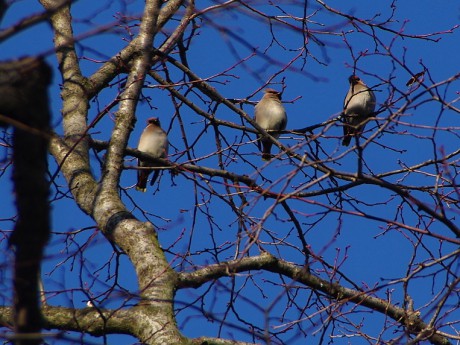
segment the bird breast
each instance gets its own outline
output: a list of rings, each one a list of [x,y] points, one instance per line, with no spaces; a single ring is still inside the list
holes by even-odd
[[[281,126],[286,125],[286,114],[284,109],[282,105],[274,104],[270,104],[270,106],[266,106],[260,107],[256,110],[257,114],[262,115],[257,117],[257,122],[263,129],[268,130],[276,130],[285,129],[280,127]]]
[[[372,91],[368,90],[366,91],[362,91],[353,95],[349,101],[347,96],[347,101],[345,104],[346,109],[345,114],[354,114],[358,115],[365,116],[373,112],[375,108],[375,97]]]
[[[148,153],[158,158],[166,156],[168,148],[167,136],[161,129],[156,131],[152,131],[149,135],[143,137],[138,146],[138,150]]]

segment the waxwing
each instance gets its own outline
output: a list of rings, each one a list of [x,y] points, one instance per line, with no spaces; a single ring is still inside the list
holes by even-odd
[[[364,129],[367,118],[372,117],[376,103],[376,99],[374,94],[360,78],[355,75],[349,76],[350,87],[344,101],[344,108],[343,112],[344,126],[343,125],[344,137],[342,143],[343,146],[347,146],[350,144],[351,138],[361,134]]]
[[[168,147],[169,145],[166,132],[160,127],[160,122],[158,118],[149,118],[147,121],[147,125],[140,137],[138,146],[138,150],[149,154],[156,158],[166,158],[168,154]],[[153,170],[146,169],[138,169],[136,189],[145,193],[148,177]],[[156,164],[138,159],[138,167],[156,167]],[[160,170],[156,169],[150,182],[150,186],[155,182],[158,177]]]
[[[275,131],[280,131],[286,129],[287,117],[285,109],[281,102],[281,94],[275,90],[268,88],[264,90],[264,95],[255,107],[255,122],[272,136],[277,139],[280,135]],[[258,135],[258,144],[259,148],[262,152],[262,160],[269,160],[272,158],[271,151],[272,143],[269,139],[265,139]]]

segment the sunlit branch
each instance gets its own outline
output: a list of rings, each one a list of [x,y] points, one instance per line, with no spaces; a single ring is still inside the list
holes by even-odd
[[[308,272],[305,267],[300,267],[282,260],[278,259],[267,253],[264,253],[260,255],[207,266],[208,267],[189,273],[179,273],[177,285],[179,289],[188,288],[196,288],[208,282],[218,278],[236,275],[239,273],[255,270],[266,270],[270,272],[283,275],[290,278],[295,282],[304,284],[315,290],[321,291],[330,297],[344,303],[354,303],[364,306],[388,316],[402,325],[412,334],[424,333],[422,339],[427,339],[433,344],[445,345],[450,343],[444,336],[437,334],[435,329],[431,328],[420,319],[417,313],[411,313],[384,300],[370,295],[371,291],[367,292],[358,291],[344,287],[337,283],[322,279]]]

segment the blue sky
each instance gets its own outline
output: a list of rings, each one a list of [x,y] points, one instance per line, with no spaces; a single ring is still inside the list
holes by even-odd
[[[276,72],[299,54],[303,35],[274,25],[273,31],[281,45],[272,44],[267,24],[243,14],[227,10],[209,14],[210,21],[202,22],[188,55],[190,66],[201,78],[209,78],[235,65],[238,59],[255,56],[229,70],[227,75],[210,79],[213,86],[226,98],[244,98],[254,93]],[[414,238],[403,231],[384,231],[385,224],[355,216],[328,214],[318,227],[312,223],[321,219],[325,197],[291,201],[291,205],[305,226],[307,239],[313,250],[330,262],[346,259],[341,268],[354,281],[364,285],[385,284],[406,274],[408,260],[423,261],[428,257],[423,249],[414,250]],[[381,81],[391,79],[394,86],[405,92],[410,73],[386,54],[384,47],[392,45],[391,52],[415,74],[423,69],[421,63],[428,68],[427,84],[441,81],[458,73],[458,53],[459,31],[437,36],[439,41],[395,38],[394,33],[375,31],[384,44],[377,49],[371,37],[353,30],[344,19],[331,16],[312,1],[307,13],[320,10],[311,20],[324,23],[332,29],[347,24],[344,36],[355,55],[366,52],[358,61],[358,73],[369,86],[375,87],[379,108],[388,100],[390,87]],[[209,207],[221,228],[213,227],[204,216],[194,219],[194,192],[192,182],[180,176],[172,180],[167,172],[161,178],[159,192],[140,194],[132,188],[121,194],[128,208],[141,219],[150,221],[158,227],[163,249],[172,246],[167,258],[175,265],[178,261],[173,254],[184,252],[189,245],[192,252],[198,253],[209,245],[210,236],[218,243],[234,242],[237,231],[237,220],[225,204],[215,198]],[[347,78],[353,73],[353,58],[342,37],[320,33],[316,37],[326,45],[323,49],[311,41],[307,47],[316,60],[309,56],[304,67],[301,58],[288,70],[273,79],[272,87],[279,89],[285,83],[283,98],[288,115],[288,129],[300,128],[322,122],[339,115],[348,86]],[[104,289],[104,282],[113,271],[114,260],[112,248],[94,227],[92,220],[75,207],[70,199],[63,199],[53,205],[53,229],[56,233],[88,228],[72,238],[80,245],[88,243],[83,253],[75,255],[76,262],[85,259],[80,279],[75,278],[77,269],[71,260],[63,262],[63,258],[78,248],[58,233],[50,243],[44,273],[49,275],[49,289],[67,288],[68,292],[54,297],[52,302],[62,305],[85,306],[85,296],[77,289],[95,283],[95,291]],[[396,169],[402,164],[415,164],[432,158],[434,150],[443,147],[448,153],[458,148],[458,114],[440,109],[439,105],[424,96],[417,107],[409,109],[404,118],[408,125],[402,126],[399,134],[387,134],[377,138],[378,143],[395,148],[391,150],[372,144],[364,153],[368,171],[375,174]],[[93,60],[105,60],[125,45],[116,29],[85,38],[101,25],[114,24],[117,11],[139,15],[143,1],[133,1],[125,10],[119,1],[97,3],[83,0],[74,5],[75,34],[82,39],[78,46],[84,73],[88,75],[101,65]],[[396,11],[389,28],[411,36],[450,30],[459,23],[460,5],[453,1],[395,1]],[[134,148],[148,116],[159,116],[165,129],[169,129],[170,159],[183,162],[185,157],[178,158],[184,147],[168,92],[150,84],[143,92],[152,102],[140,102],[137,113],[138,121],[129,142]],[[48,61],[55,66],[51,34],[48,24],[44,23],[27,30],[2,43],[1,60],[31,54],[46,54]],[[363,186],[349,192],[363,200],[358,209],[348,209],[390,218],[395,215],[399,200],[379,187]],[[275,235],[293,246],[282,250],[283,259],[301,264],[302,260],[292,226],[280,207],[266,221],[262,241],[272,242]],[[257,171],[251,164],[236,163],[228,161],[229,170],[250,175],[267,188],[273,184],[263,181],[264,177],[278,182],[272,189],[280,190],[293,166],[277,160]],[[327,1],[330,7],[368,20],[379,13],[378,20],[385,21],[391,13],[390,2],[342,1]],[[336,160],[335,168],[350,172],[356,172],[356,156],[353,152],[338,158],[346,150],[339,145],[342,127],[335,125],[320,138],[321,148]],[[216,335],[219,323],[206,323],[194,316],[199,311],[185,310],[179,313],[178,320],[186,336]],[[41,9],[37,2],[15,1],[1,24],[2,29]],[[266,289],[266,300],[257,307],[243,301],[239,306],[247,315],[262,322],[266,305],[280,296],[280,289]],[[0,220],[14,216],[12,187],[8,174],[0,179],[0,194],[8,196],[0,210]],[[434,148],[429,140],[416,140],[409,134],[432,135],[431,129],[413,128],[409,124],[433,126],[438,118],[440,126],[455,127],[453,132],[444,131],[436,135],[439,146]],[[55,130],[60,134],[60,119],[59,74],[55,69],[53,86],[50,93]],[[187,124],[188,135],[193,139],[204,129],[200,117],[183,106],[181,113]],[[128,291],[136,293],[135,277],[125,256],[121,256],[121,285]],[[415,283],[408,288],[418,308],[431,299],[431,286]],[[249,194],[252,218],[261,217],[274,201]],[[90,120],[114,98],[117,88],[105,90],[91,106]],[[95,139],[108,140],[113,124],[113,114],[108,114],[92,132]],[[196,148],[196,154],[203,157],[215,151],[211,129]],[[256,166],[263,166],[254,143],[241,145],[240,152]],[[120,291],[100,304],[109,307],[135,302]],[[457,246],[428,239],[426,244],[441,255],[451,252]],[[402,180],[408,184],[433,184],[432,176],[417,174]],[[120,186],[126,189],[135,184],[135,170],[124,170]],[[215,305],[215,312],[222,312],[229,298],[224,294],[214,300],[210,297],[206,305]],[[221,105],[215,115],[220,118],[239,123],[241,119]],[[236,145],[249,139],[232,130],[223,129],[229,142]],[[178,306],[194,298],[203,290],[189,290],[178,293]],[[214,254],[205,252],[192,258],[195,266],[215,261]],[[271,310],[274,326],[286,303],[282,296]],[[458,98],[459,82],[442,90],[450,102]],[[373,315],[372,324],[364,322],[364,328],[379,335],[381,317]],[[290,146],[302,143],[303,138],[287,134],[282,136],[283,143]],[[251,340],[235,330],[224,329],[223,336],[244,340]],[[136,343],[134,339],[117,336],[110,337],[110,344]],[[255,287],[244,289],[245,297],[263,300]],[[366,342],[345,337],[334,340],[334,344],[361,344]],[[296,337],[284,339],[289,344],[304,344],[306,339],[295,333]],[[274,15],[281,15],[276,7],[263,4],[257,7]],[[402,291],[398,285],[392,292],[392,299],[402,303]],[[418,221],[409,211],[404,218],[408,225],[416,226]],[[231,248],[222,252],[219,260],[230,259],[235,251]],[[289,189],[304,183],[300,174],[290,182]],[[243,38],[251,47],[234,41],[228,31]],[[201,160],[202,165],[216,167],[215,157]],[[301,16],[297,3],[293,1],[286,8]],[[1,230],[11,230],[11,221],[0,221]],[[309,30],[325,31],[325,27],[311,22]],[[257,282],[277,277],[263,275],[254,277]],[[222,280],[216,291],[230,285],[229,280]],[[243,109],[252,116],[254,106],[246,104]],[[93,155],[94,175],[99,176],[97,161]],[[207,196],[199,194],[196,198],[205,205]],[[256,102],[262,97],[260,91],[249,100]],[[265,248],[277,254],[277,247],[267,244]],[[0,147],[1,158],[11,154]],[[435,226],[437,231],[446,235],[447,229]],[[57,181],[63,191],[65,182],[60,177]],[[54,173],[56,164],[50,159],[50,170]],[[125,165],[136,164],[127,156]],[[180,73],[171,68],[172,77],[177,77]],[[448,318],[460,319],[459,311]],[[359,323],[364,314],[359,314],[354,321]],[[93,343],[102,343],[102,339],[92,338]],[[433,281],[434,287],[445,282]],[[287,318],[298,317],[293,311]],[[142,213],[136,206],[142,207],[147,213]],[[159,35],[157,44],[165,38]],[[108,260],[112,267],[103,266]],[[175,243],[182,234],[184,239]],[[402,105],[402,100],[392,110]]]

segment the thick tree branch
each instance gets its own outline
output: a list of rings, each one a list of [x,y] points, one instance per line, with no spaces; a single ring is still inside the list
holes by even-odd
[[[107,61],[101,68],[88,78],[88,84],[86,84],[86,92],[89,99],[90,99],[96,95],[112,81],[120,72],[127,73],[131,67],[133,54],[137,51],[137,39],[135,39],[118,53]],[[175,0],[173,1],[168,1],[161,9],[157,21],[157,27],[155,32],[159,32],[161,29],[168,21],[179,9],[186,0]],[[189,6],[193,6],[193,1],[191,1]]]
[[[63,107],[62,111],[65,140],[75,145],[74,149],[86,160],[88,160],[88,145],[85,139],[86,135],[86,120],[89,107],[88,100],[85,90],[86,78],[83,77],[79,66],[79,60],[75,50],[75,43],[73,38],[72,19],[70,11],[70,4],[64,0],[65,5],[61,6],[56,12],[56,1],[52,0],[41,0],[42,5],[49,11],[53,13],[51,16],[50,21],[54,31],[54,41],[59,67],[63,81],[63,86],[61,96],[63,100]]]
[[[44,320],[44,327],[50,330],[56,330],[82,332],[97,337],[109,334],[120,334],[131,335],[138,338],[142,343],[149,344],[157,343],[164,344],[160,342],[156,342],[156,337],[147,331],[151,329],[150,320],[155,311],[142,306],[137,306],[126,309],[112,310],[96,308],[92,307],[88,308],[79,309],[60,307],[47,306],[42,309]],[[255,344],[231,340],[227,340],[222,338],[200,337],[201,338],[190,339],[182,338],[173,343],[179,345],[244,345]],[[0,323],[5,324],[12,323],[13,319],[12,309],[7,307],[0,307]],[[54,335],[48,335],[52,339]]]
[[[14,121],[23,124],[19,127],[14,127],[13,136],[13,178],[18,214],[18,219],[13,233],[9,241],[15,248],[14,288],[15,300],[15,330],[19,338],[15,343],[19,345],[32,345],[42,343],[40,338],[21,339],[21,335],[39,333],[41,328],[41,316],[39,306],[38,281],[40,274],[40,269],[44,248],[50,236],[50,220],[48,200],[49,192],[48,182],[46,177],[48,169],[47,159],[50,122],[50,111],[48,101],[48,88],[51,81],[51,70],[45,62],[38,58],[25,58],[21,60],[8,62],[0,64],[0,114],[5,114],[11,117]]]
[[[59,2],[52,8],[48,8],[48,10],[44,12],[33,15],[22,19],[16,23],[0,31],[0,43],[5,40],[10,38],[14,35],[42,22],[48,19],[55,11],[59,10],[62,6],[70,4],[72,0],[64,0]],[[9,5],[7,5],[5,0],[0,0],[0,22],[3,14],[7,11]]]
[[[190,288],[197,288],[208,282],[224,277],[231,277],[238,273],[254,270],[264,270],[291,278],[295,282],[301,283],[317,291],[321,291],[333,299],[345,303],[354,303],[371,309],[388,316],[402,325],[412,334],[417,334],[421,333],[425,334],[424,339],[429,340],[432,344],[441,345],[446,345],[450,343],[447,338],[436,333],[434,329],[428,329],[427,324],[422,321],[416,313],[405,310],[394,305],[385,300],[372,296],[368,293],[344,287],[337,283],[322,279],[312,274],[304,268],[277,258],[266,252],[260,255],[226,262],[218,264],[210,265],[202,269],[189,273],[178,273],[177,289]]]

